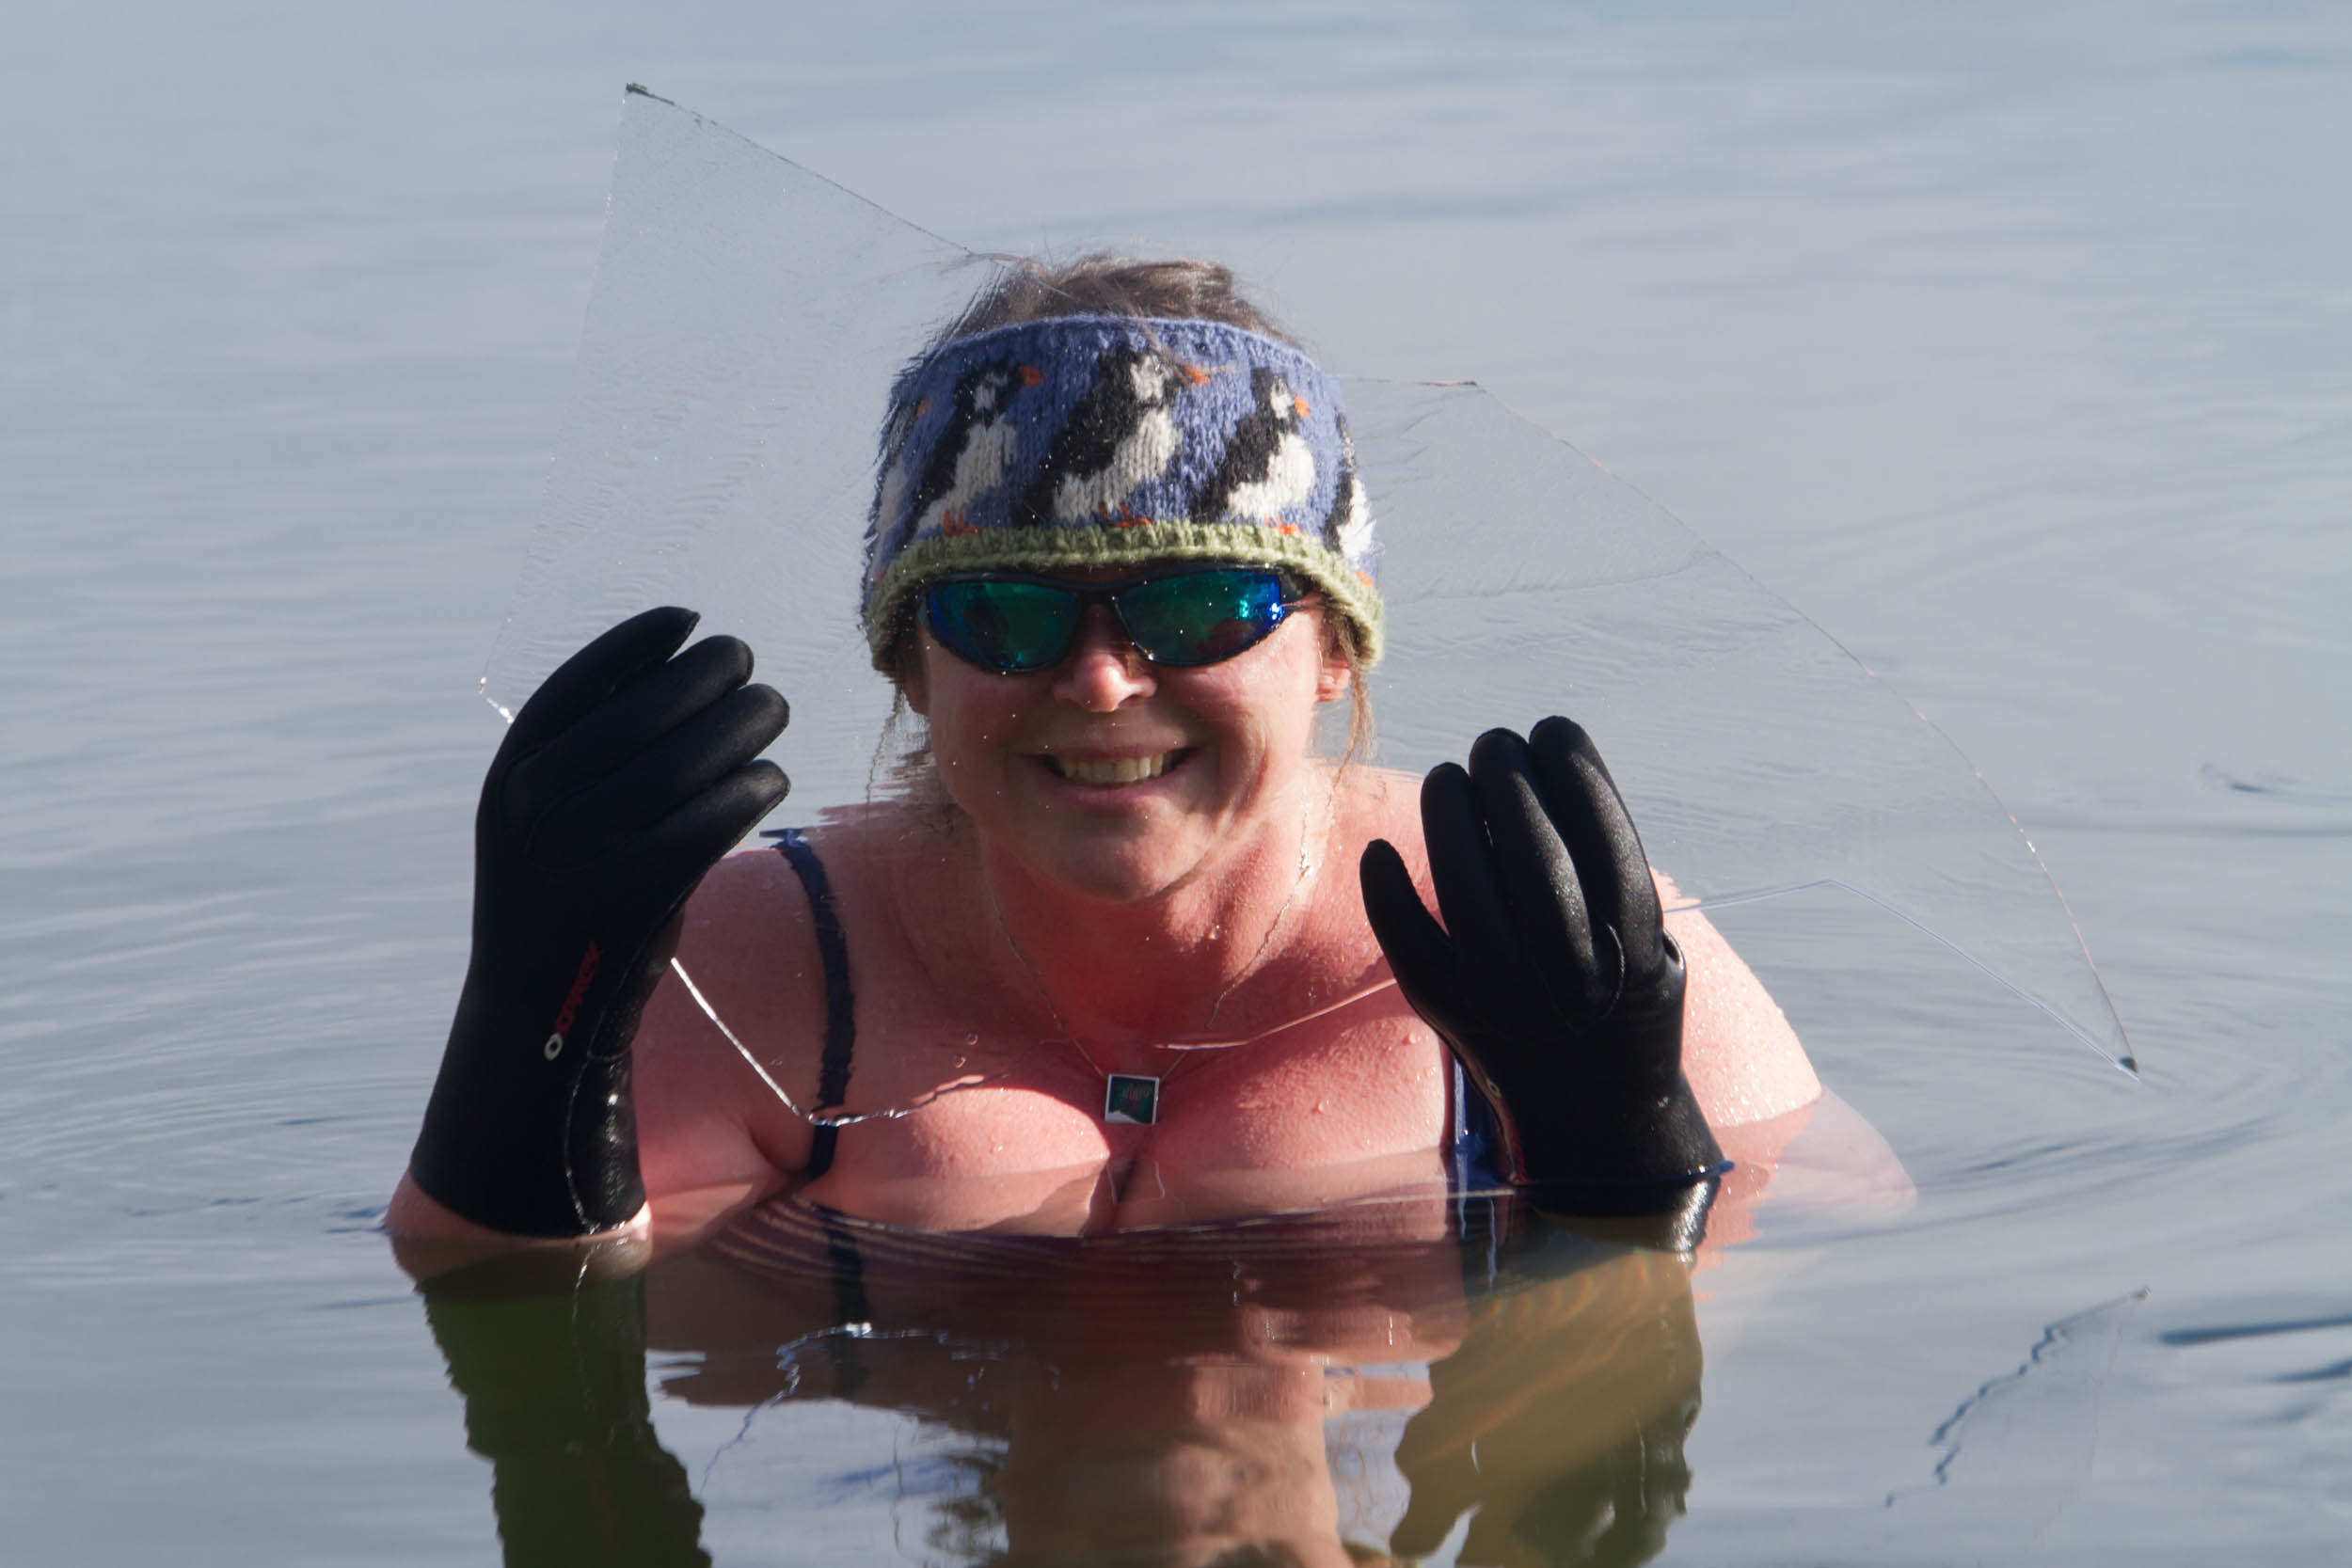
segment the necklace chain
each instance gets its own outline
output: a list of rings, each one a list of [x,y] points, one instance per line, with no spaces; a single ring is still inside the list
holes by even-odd
[[[1238,987],[1259,971],[1287,914],[1319,866],[1313,849],[1311,796],[1302,815],[1297,874],[1247,964],[1216,995],[1200,1030],[1204,1034],[1214,1026],[1224,1003]],[[1060,1040],[1074,1049],[1085,1063],[1107,1085],[1116,1087],[1114,1081],[1136,1076],[1110,1073],[1098,1063],[1059,1013],[1042,978],[1013,935],[984,869],[980,878],[997,927],[1059,1032]],[[1151,1081],[1155,1096],[1157,1084],[1170,1079],[1190,1058],[1181,1059]]]

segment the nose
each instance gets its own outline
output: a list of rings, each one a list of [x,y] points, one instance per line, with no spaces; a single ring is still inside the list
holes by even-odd
[[[1128,638],[1109,605],[1097,603],[1088,607],[1069,656],[1056,672],[1053,689],[1057,698],[1076,704],[1087,711],[1106,713],[1157,688],[1152,667]]]

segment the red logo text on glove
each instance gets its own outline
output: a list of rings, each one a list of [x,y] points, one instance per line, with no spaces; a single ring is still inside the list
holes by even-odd
[[[543,1046],[543,1055],[549,1061],[555,1060],[564,1049],[566,1034],[573,1025],[578,1011],[593,980],[601,954],[600,948],[591,940],[582,957],[577,973],[555,1022],[555,1028]]]

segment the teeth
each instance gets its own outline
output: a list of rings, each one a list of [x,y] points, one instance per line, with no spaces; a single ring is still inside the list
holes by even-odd
[[[1073,782],[1095,785],[1124,785],[1142,782],[1162,775],[1178,754],[1170,752],[1146,757],[1090,760],[1055,756],[1047,759],[1061,776]]]

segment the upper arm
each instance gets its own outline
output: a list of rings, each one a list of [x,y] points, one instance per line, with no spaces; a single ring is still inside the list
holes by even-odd
[[[641,1164],[649,1196],[788,1175],[805,1166],[811,1130],[761,1077],[761,1070],[804,1109],[813,1101],[824,1006],[822,974],[816,958],[805,895],[786,861],[770,851],[731,855],[712,869],[687,906],[675,968],[664,977],[649,1002],[636,1039],[634,1078]]]
[[[1702,913],[1668,913],[1665,927],[1684,955],[1687,978],[1683,1044],[1683,1070],[1709,1124],[1719,1129],[1767,1120],[1815,1101],[1822,1089],[1804,1049],[1783,1013],[1752,970]],[[1669,878],[1653,870],[1662,902],[1671,908],[1680,897]]]

